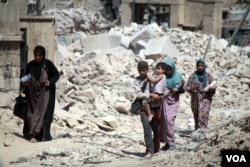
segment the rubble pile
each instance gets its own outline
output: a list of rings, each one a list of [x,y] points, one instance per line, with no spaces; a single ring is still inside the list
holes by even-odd
[[[55,122],[57,127],[54,133],[59,135],[61,132],[59,128],[73,136],[79,133],[91,133],[102,130],[116,135],[110,138],[108,139],[114,143],[119,143],[115,136],[126,133],[134,133],[129,135],[131,140],[143,143],[140,139],[140,134],[131,132],[131,128],[140,131],[140,121],[138,117],[131,117],[129,113],[130,104],[134,96],[133,84],[133,80],[137,73],[136,65],[139,60],[146,60],[150,66],[150,73],[152,73],[156,63],[163,60],[167,57],[174,58],[178,69],[184,75],[185,81],[195,69],[195,60],[204,56],[208,41],[210,37],[212,38],[208,51],[206,55],[207,71],[212,73],[218,83],[210,116],[209,129],[215,128],[227,120],[243,117],[249,110],[249,94],[250,76],[248,72],[250,67],[249,52],[247,49],[234,46],[226,47],[228,42],[222,39],[219,40],[212,36],[176,29],[167,29],[154,24],[146,26],[132,24],[131,26],[122,28],[118,27],[113,28],[106,34],[102,34],[102,39],[97,36],[91,36],[103,42],[101,43],[107,43],[105,36],[119,35],[121,46],[115,47],[105,48],[93,49],[95,46],[82,46],[80,41],[86,40],[89,36],[78,40],[66,46],[58,45],[60,56],[64,58],[59,67],[63,74],[59,83],[58,98],[60,110],[55,111]],[[194,122],[190,106],[190,97],[188,93],[181,95],[180,105],[176,122],[176,129],[192,131],[194,127]],[[191,142],[189,145],[187,139],[181,137],[177,130],[177,142],[180,150],[190,151],[196,149],[199,143]],[[204,148],[208,152],[203,154],[206,163],[215,158],[212,155],[219,155],[219,149],[208,148],[205,144]],[[129,147],[132,144],[127,139],[120,147],[121,149]],[[143,150],[143,146],[135,142],[133,148]],[[97,156],[96,159],[101,160],[106,157]],[[218,157],[214,162],[219,163]],[[227,141],[232,138],[226,137]],[[123,115],[128,113],[128,117]],[[162,46],[158,43],[164,43]],[[213,154],[208,156],[212,151]],[[131,148],[130,151],[135,150]]]
[[[56,164],[60,166],[92,166],[101,162],[103,167],[108,162],[118,160],[122,157],[129,159],[125,164],[134,158],[139,165],[132,166],[145,166],[145,164],[152,166],[182,166],[186,164],[193,166],[207,165],[212,166],[219,166],[221,161],[220,150],[230,148],[249,148],[249,137],[239,127],[233,125],[232,120],[244,117],[250,110],[249,102],[250,68],[249,49],[232,46],[227,48],[227,41],[197,32],[182,31],[176,28],[171,29],[154,24],[146,25],[138,25],[133,23],[128,27],[113,27],[108,31],[96,30],[88,23],[90,18],[99,17],[98,15],[88,15],[89,13],[82,8],[59,11],[55,10],[46,12],[57,16],[58,32],[65,41],[58,41],[58,68],[62,75],[57,84],[57,101],[52,130],[53,140],[48,143],[48,147],[32,157],[19,157],[23,159],[12,162],[17,165],[21,163],[27,166],[52,166]],[[195,60],[205,55],[207,71],[212,73],[217,83],[216,95],[213,100],[209,123],[209,133],[194,133],[190,137],[190,132],[194,131],[194,121],[190,106],[190,97],[188,93],[181,94],[180,105],[175,123],[176,129],[176,138],[177,150],[172,152],[161,152],[160,156],[146,162],[141,160],[139,153],[144,154],[145,149],[142,126],[140,122],[140,117],[131,115],[129,111],[131,102],[134,97],[133,82],[134,78],[138,73],[136,67],[138,61],[145,60],[150,64],[150,75],[153,74],[155,64],[170,56],[176,63],[177,68],[183,75],[186,81],[195,68]],[[5,132],[9,125],[21,131],[23,121],[13,117],[12,113],[4,110],[4,114],[0,115],[0,124]],[[7,139],[13,140],[13,134],[6,131],[3,140],[4,147],[13,147]],[[106,21],[99,21],[97,27],[105,27]],[[211,41],[206,55],[205,52],[210,37]],[[244,130],[249,129],[249,124],[244,123]],[[75,36],[80,37],[72,41]],[[212,137],[217,134],[216,140]],[[37,143],[40,147],[43,142]],[[244,120],[249,123],[249,119]]]
[[[152,70],[156,62],[164,60],[167,57],[171,57],[176,61],[177,69],[183,74],[185,79],[195,70],[195,60],[203,56],[210,36],[198,33],[184,31],[177,29],[166,29],[153,25],[145,26],[151,28],[151,35],[145,36],[145,27],[140,28],[134,24],[130,28],[126,27],[122,29],[118,27],[110,30],[109,34],[112,35],[120,33],[121,37],[121,43],[125,43],[128,41],[135,44],[133,52],[137,49],[136,42],[142,40],[146,43],[153,39],[159,39],[164,42],[166,40],[161,40],[162,37],[168,37],[172,47],[170,53],[176,48],[175,55],[168,54],[167,50],[165,54],[160,53],[153,45],[147,45],[139,51],[138,55],[133,53],[130,49],[126,49],[126,46],[111,48],[111,52],[105,54],[102,50],[84,53],[79,45],[79,52],[71,52],[71,56],[64,60],[60,67],[64,74],[61,80],[60,85],[59,101],[67,102],[68,101],[75,101],[75,97],[88,104],[90,98],[99,99],[97,103],[105,104],[110,107],[110,110],[117,109],[116,105],[120,98],[124,99],[124,106],[132,100],[133,94],[132,86],[133,82],[133,77],[137,74],[136,63],[142,59],[148,61]],[[248,72],[250,67],[250,62],[247,51],[241,48],[234,46],[227,48],[227,41],[221,39],[219,40],[212,36],[212,39],[208,51],[206,55],[207,71],[212,73],[215,79],[218,82],[216,95],[213,102],[214,108],[230,108],[234,107],[249,110],[249,94],[250,76]],[[189,106],[190,99],[187,93],[182,97],[181,108],[187,110]],[[123,86],[126,93],[124,96],[117,90],[117,85]],[[152,50],[149,56],[145,55],[149,47]],[[151,59],[150,55],[160,55],[155,59]],[[69,96],[65,97],[73,88],[74,92]],[[93,97],[90,97],[86,90],[92,92]],[[121,110],[128,112],[129,106]],[[126,34],[127,41],[123,41],[125,34]],[[107,97],[108,95],[112,95],[112,100]],[[132,36],[137,33],[136,39]],[[129,38],[134,40],[128,40]]]
[[[133,97],[133,90],[131,86],[129,87],[134,80],[129,76],[130,68],[135,66],[135,61],[133,58],[132,52],[128,51],[121,47],[114,49],[110,54],[104,54],[99,51],[95,51],[81,55],[78,53],[73,54],[73,56],[68,58],[63,61],[64,62],[60,67],[63,73],[63,75],[60,81],[60,89],[58,94],[59,96],[59,102],[65,102],[76,103],[80,101],[84,110],[90,112],[93,110],[99,110],[99,112],[113,110],[117,107],[121,109],[117,110],[123,112],[128,112],[129,108],[130,101]],[[124,101],[126,109],[119,107],[119,99]],[[123,89],[119,89],[122,87]]]
[[[100,12],[93,11],[89,11],[83,7],[81,8],[73,8],[65,10],[51,9],[43,12],[42,14],[45,16],[54,16],[56,20],[57,30],[57,34],[60,35],[64,35],[74,33],[75,31],[79,31],[84,32],[87,34],[97,34],[105,31],[110,28],[111,23],[108,21],[102,16]]]

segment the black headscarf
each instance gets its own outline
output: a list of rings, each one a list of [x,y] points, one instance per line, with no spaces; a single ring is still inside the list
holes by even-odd
[[[33,61],[32,66],[33,66],[31,71],[30,71],[32,75],[36,80],[40,80],[39,79],[41,75],[42,69],[44,67],[45,61],[45,54],[46,56],[45,48],[43,46],[39,45],[38,44],[35,48],[33,53],[35,54],[37,52],[42,54],[43,56],[43,58],[41,62],[39,62]]]

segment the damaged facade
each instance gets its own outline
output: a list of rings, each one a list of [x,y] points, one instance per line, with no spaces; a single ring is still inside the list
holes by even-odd
[[[250,43],[250,11],[249,13],[250,7],[250,0],[244,0],[240,1],[234,0],[229,0],[224,3],[223,12],[223,20],[222,33],[221,37],[226,39],[230,39],[234,32],[242,21],[242,24],[233,43],[236,45],[241,46],[248,46]],[[244,14],[245,16],[245,20],[243,20],[244,18]]]
[[[48,58],[56,63],[57,38],[60,39],[60,31],[56,31],[57,27],[55,18],[51,16],[42,16],[41,13],[48,10],[58,8],[56,9],[75,8],[81,7],[93,11],[101,11],[103,16],[110,21],[120,20],[116,23],[122,26],[126,26],[133,22],[140,24],[147,24],[156,23],[160,26],[172,28],[178,27],[184,30],[199,31],[205,34],[212,34],[219,39],[224,33],[222,31],[223,8],[224,2],[221,0],[139,0],[48,0],[44,1],[38,0],[26,0],[21,2],[17,0],[2,0],[0,3],[0,27],[0,79],[0,91],[19,91],[19,79],[24,69],[27,62],[33,58],[33,48],[38,44],[44,45],[47,50],[47,54]],[[74,31],[89,31],[89,27],[97,31],[91,32],[89,34],[98,34],[99,29],[105,31],[110,28],[115,24],[108,25],[102,20],[97,24],[94,19],[103,17],[100,15],[94,15],[86,11],[85,17],[91,18],[90,22],[79,19],[71,21],[71,24],[60,23],[65,26],[62,28],[71,29],[67,31],[70,35],[75,27]],[[61,17],[66,17],[65,12]],[[16,13],[11,15],[8,13]],[[230,32],[234,31],[230,29]],[[68,18],[63,19],[67,20]]]
[[[14,13],[19,10],[19,2],[17,1],[12,1],[8,2],[2,1],[0,3],[0,18],[2,18],[0,21],[0,64],[1,62],[0,69],[0,88],[2,91],[6,91],[15,89],[19,88],[20,64],[21,66],[20,51],[20,44],[22,40],[21,33],[20,35],[19,25],[17,24],[19,21],[19,13],[11,15],[8,13]]]
[[[221,35],[222,15],[222,9],[223,5],[222,0],[150,0],[152,1],[144,0],[123,0],[121,5],[122,15],[122,25],[129,25],[132,20],[138,23],[143,23],[143,20],[145,20],[145,14],[146,18],[149,22],[155,21],[151,18],[155,16],[157,24],[162,24],[167,23],[170,28],[181,27],[185,30],[199,30],[206,34],[214,34],[219,39]]]
[[[44,45],[46,49],[47,56],[50,60],[55,61],[56,42],[55,25],[55,20],[53,17],[31,16],[24,12],[20,12],[25,8],[21,5],[19,0],[14,0],[10,1],[0,1],[0,19],[1,17],[0,24],[0,64],[0,90],[4,92],[11,91],[19,92],[19,81],[20,77],[24,71],[26,66],[27,62],[33,59],[33,50],[36,45]],[[11,15],[8,13],[16,13]]]

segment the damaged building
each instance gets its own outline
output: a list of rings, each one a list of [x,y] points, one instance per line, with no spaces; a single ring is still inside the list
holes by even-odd
[[[0,0],[0,62],[0,90],[6,92],[11,90],[18,92],[19,88],[19,79],[23,72],[26,64],[29,60],[33,59],[33,48],[38,44],[44,45],[47,50],[47,54],[48,58],[57,64],[57,40],[59,35],[56,24],[56,19],[51,16],[46,16],[42,15],[42,11],[46,11],[52,9],[60,9],[77,8],[81,7],[93,11],[98,11],[113,24],[110,25],[128,26],[133,22],[140,24],[147,24],[156,23],[160,26],[171,28],[179,28],[184,30],[197,31],[207,34],[212,34],[219,39],[222,36],[229,38],[235,28],[231,26],[223,27],[223,15],[226,11],[223,6],[225,1],[221,0],[139,0],[48,0],[44,1],[38,0],[27,0],[23,1],[15,0]],[[85,30],[80,21],[79,23],[80,30]],[[103,31],[110,28],[112,26],[104,26]],[[76,26],[77,20],[70,25],[67,26]],[[92,28],[98,28],[98,25]],[[245,33],[249,32],[247,28]],[[11,15],[8,13],[16,13]]]
[[[222,33],[221,38],[228,39],[230,39],[233,35],[236,29],[237,31],[238,29],[237,35],[232,43],[239,46],[248,46],[250,43],[250,0],[229,0],[224,3],[222,14],[223,23],[222,28]],[[240,26],[239,27],[239,28],[236,27]]]
[[[185,30],[199,30],[206,34],[214,34],[219,39],[221,35],[222,15],[222,9],[223,5],[222,0],[154,0],[150,1],[144,0],[123,0],[121,7],[122,12],[127,14],[122,14],[122,24],[127,25],[134,21],[135,22],[142,24],[146,22],[156,22],[161,25],[165,23],[171,28],[177,27],[181,27]]]
[[[53,17],[49,17],[28,15],[27,13],[22,13],[23,9],[21,4],[19,0],[13,0],[9,1],[0,1],[0,19],[1,17],[0,24],[0,64],[0,90],[4,92],[11,91],[18,92],[19,88],[19,81],[20,77],[24,71],[26,66],[27,62],[33,59],[33,50],[35,46],[39,44],[44,45],[47,49],[47,55],[50,60],[55,61],[56,45],[55,20]],[[16,13],[11,15],[8,13]]]

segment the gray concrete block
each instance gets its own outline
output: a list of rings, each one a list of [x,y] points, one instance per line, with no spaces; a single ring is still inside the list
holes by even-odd
[[[109,40],[110,49],[113,48],[120,46],[121,40],[122,39],[118,36],[110,35],[108,36]]]
[[[96,35],[90,36],[86,38],[82,38],[81,41],[84,48],[84,52],[89,52],[95,50],[101,50],[103,52],[108,52],[113,48],[120,46],[120,42],[121,38],[118,36],[110,36],[106,34],[98,34],[100,35]]]
[[[153,24],[149,24],[151,25],[148,25],[139,31],[135,33],[132,37],[122,37],[121,39],[121,43],[124,47],[129,48],[129,46],[132,46],[134,49],[136,46],[136,42],[140,40],[144,40],[145,41],[154,37],[154,27],[155,25]]]
[[[164,36],[165,37],[155,38],[150,40],[144,53],[146,58],[149,59],[156,59],[162,57],[178,57],[179,55],[179,53],[175,45],[175,44],[172,43],[168,37]]]
[[[139,54],[140,50],[145,49],[147,46],[147,42],[143,41],[144,40],[140,40],[136,42],[136,47],[135,45],[134,52],[135,54]]]

